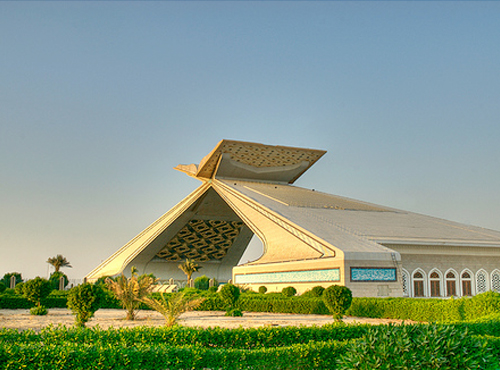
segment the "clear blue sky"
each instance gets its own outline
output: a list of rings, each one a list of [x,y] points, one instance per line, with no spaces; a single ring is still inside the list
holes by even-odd
[[[47,258],[62,253],[74,266],[64,271],[72,278],[81,278],[200,184],[172,168],[180,163],[198,163],[222,138],[323,149],[329,152],[296,183],[300,186],[475,225],[500,230],[500,2],[341,2],[254,2],[232,1],[210,2],[58,2],[0,2],[0,274],[18,270],[24,277],[47,276]]]

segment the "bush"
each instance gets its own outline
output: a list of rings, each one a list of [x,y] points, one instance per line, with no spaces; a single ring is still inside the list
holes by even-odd
[[[4,283],[0,281],[0,294],[4,292],[7,288]]]
[[[267,291],[267,287],[263,286],[261,286],[258,288],[258,292],[261,294],[265,294]]]
[[[51,284],[48,280],[38,277],[35,278],[24,283],[23,290],[23,294],[25,298],[39,306],[41,305],[41,300],[46,298],[50,294],[51,290]]]
[[[374,368],[423,370],[434,369],[446,370],[465,369],[486,369],[495,362],[489,348],[485,347],[481,340],[469,334],[467,330],[461,330],[453,326],[435,325],[415,325],[389,326],[381,325],[373,326],[363,338],[352,341],[347,348],[347,353],[340,359],[340,369],[346,370],[355,369],[376,369]]]
[[[218,289],[218,286],[211,286],[213,287],[209,287],[208,291],[211,293],[216,293]]]
[[[14,290],[15,290],[15,293],[21,296],[23,296],[24,282],[19,282],[21,283],[17,283]]]
[[[37,306],[35,306],[29,309],[31,315],[35,315],[40,316],[47,315],[48,311],[45,306],[41,305]]]
[[[312,288],[310,292],[312,297],[322,297],[322,296],[324,292],[325,288],[321,286],[316,286]]]
[[[286,287],[282,289],[282,295],[286,297],[290,297],[295,296],[297,292],[295,288],[291,286],[290,287]]]
[[[3,291],[3,293],[2,294],[6,296],[12,296],[16,294],[15,291],[15,289],[7,288]]]
[[[333,285],[325,289],[323,295],[323,299],[327,308],[328,308],[333,316],[336,320],[340,320],[344,314],[350,306],[352,301],[352,293],[350,289],[344,286],[337,285]]]
[[[84,327],[86,322],[88,322],[94,315],[94,314],[99,308],[104,295],[101,287],[90,283],[86,283],[77,286],[71,289],[68,294],[67,303],[67,307],[72,311],[75,316],[75,322],[77,327]]]
[[[229,312],[229,310],[235,307],[236,302],[238,299],[240,295],[240,291],[238,287],[232,284],[227,284],[223,285],[219,294],[226,308],[226,312]]]
[[[195,278],[194,282],[194,286],[196,289],[203,290],[207,290],[209,289],[209,285],[210,279],[205,275]]]
[[[231,308],[233,309],[229,309],[226,313],[225,316],[238,317],[244,316],[241,310],[237,308]]]

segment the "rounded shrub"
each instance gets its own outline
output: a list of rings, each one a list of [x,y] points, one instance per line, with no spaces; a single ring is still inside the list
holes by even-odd
[[[100,286],[89,283],[85,283],[77,286],[71,289],[68,294],[67,303],[68,308],[75,314],[75,322],[77,327],[84,327],[86,322],[90,320],[94,315],[95,312],[99,309],[104,297],[104,292]]]
[[[225,316],[238,317],[244,316],[241,310],[237,308],[231,308],[233,309],[229,309],[226,313]]]
[[[50,293],[52,289],[52,285],[48,280],[38,277],[35,278],[24,283],[22,291],[23,291],[23,296],[28,300],[34,303],[38,306],[41,306],[41,300],[45,299]]]
[[[258,288],[258,292],[261,294],[265,294],[267,291],[267,287],[263,286],[261,286]]]
[[[352,293],[350,289],[344,286],[337,285],[333,285],[325,289],[322,296],[325,304],[333,316],[336,320],[340,320],[344,314],[349,308],[351,304],[352,300]]]
[[[194,286],[196,289],[203,290],[207,290],[209,289],[209,285],[210,279],[205,275],[198,277],[194,280]]]
[[[287,287],[283,288],[281,293],[286,297],[290,297],[295,296],[297,292],[295,288],[291,286],[289,287]]]
[[[321,286],[316,286],[312,288],[310,292],[311,296],[316,297],[321,297],[323,295],[325,288]]]
[[[29,309],[31,315],[33,315],[42,316],[47,315],[48,311],[46,307],[42,305],[38,306],[35,306]]]
[[[226,307],[227,312],[228,311],[232,308],[234,308],[235,304],[238,299],[240,295],[240,291],[238,287],[232,284],[224,284],[219,292],[221,299]]]

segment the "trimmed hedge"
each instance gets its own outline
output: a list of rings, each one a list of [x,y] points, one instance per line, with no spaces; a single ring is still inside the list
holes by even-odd
[[[471,298],[449,299],[382,298],[353,298],[351,306],[345,315],[359,317],[396,319],[426,322],[448,322],[473,320],[500,312],[500,293],[487,292]],[[242,311],[257,312],[312,314],[330,315],[322,299],[309,295],[303,296],[285,297],[281,294],[258,294],[242,293],[235,306]],[[226,308],[219,294],[192,289],[192,293],[202,296],[205,300],[197,310],[202,311],[224,311]],[[21,296],[14,294],[8,290],[10,294],[0,294],[0,309],[29,309],[34,305]],[[66,308],[66,292],[53,291],[42,303],[46,308]],[[109,291],[105,291],[105,297],[100,308],[109,308],[122,309],[120,304]],[[142,305],[141,309],[148,310],[148,306]],[[154,292],[153,296],[159,294]]]
[[[242,295],[237,302],[237,307],[244,311],[257,312],[285,313],[308,314],[318,314],[329,315],[330,313],[321,298],[304,298],[299,296],[285,297],[281,295]]]
[[[142,369],[272,369],[396,369],[498,369],[499,338],[494,336],[472,337],[465,327],[448,325],[375,326],[338,324],[312,328],[200,329],[186,327],[117,329],[48,327],[39,332],[0,329],[0,369]]]
[[[350,308],[345,315],[360,317],[379,318],[386,318],[427,322],[447,322],[472,320],[495,313],[500,313],[500,293],[488,292],[470,298],[466,297],[458,299],[426,299],[404,298],[354,298]]]
[[[345,351],[345,344],[341,342],[327,342],[296,345],[290,347],[264,348],[255,350],[233,349],[214,349],[198,346],[184,346],[174,347],[165,344],[153,347],[149,346],[140,348],[120,345],[106,346],[85,345],[81,346],[70,344],[63,346],[48,345],[44,346],[33,344],[24,346],[12,344],[0,348],[0,369],[55,370],[61,369],[90,370],[113,369],[117,370],[202,369],[229,369],[233,370],[246,369],[278,370],[289,369],[336,369],[336,358]]]

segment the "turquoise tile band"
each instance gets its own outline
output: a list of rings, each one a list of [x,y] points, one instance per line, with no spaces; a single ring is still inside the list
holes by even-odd
[[[340,281],[340,269],[334,269],[301,271],[293,271],[269,273],[241,274],[235,274],[235,284],[254,284],[277,283],[288,283],[311,282],[329,282]]]
[[[386,281],[396,281],[396,268],[351,268],[351,281],[377,282]]]

